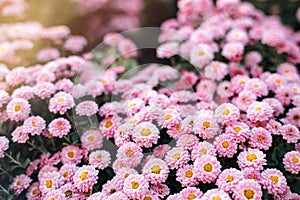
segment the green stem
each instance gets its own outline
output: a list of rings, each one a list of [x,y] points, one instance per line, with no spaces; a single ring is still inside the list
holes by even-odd
[[[71,140],[66,136],[63,136],[66,141],[70,144],[72,144]]]
[[[4,192],[8,195],[10,195],[9,191],[0,184],[0,187],[2,190]]]
[[[68,114],[70,113],[66,112],[66,116],[70,122],[72,126],[72,127],[75,131],[75,126],[76,128],[73,118]]]
[[[15,160],[12,156],[5,152],[5,154],[11,161],[12,162],[16,164],[20,167],[24,169],[26,169],[26,167],[22,165],[19,161]]]
[[[0,170],[6,174],[11,177],[14,177],[12,175],[0,166]]]
[[[38,150],[42,153],[43,153],[46,151],[42,149],[34,144],[33,142],[28,141],[26,142],[34,148]]]

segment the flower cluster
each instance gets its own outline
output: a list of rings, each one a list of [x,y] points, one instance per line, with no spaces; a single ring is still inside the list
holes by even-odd
[[[294,32],[281,24],[277,18],[266,16],[249,4],[234,0],[186,0],[178,0],[178,18],[169,20],[162,25],[163,31],[159,37],[162,44],[157,52],[158,57],[171,60],[169,65],[151,64],[136,72],[130,66],[138,67],[133,57],[138,55],[137,48],[132,41],[117,33],[109,34],[103,40],[110,48],[106,54],[98,55],[101,59],[94,63],[79,56],[57,58],[43,65],[25,68],[21,67],[11,70],[1,65],[0,118],[8,133],[0,138],[0,157],[14,163],[19,170],[10,184],[10,189],[17,195],[25,195],[28,200],[45,199],[49,200],[70,199],[104,200],[195,199],[208,200],[251,199],[258,200],[263,198],[284,199],[300,199],[298,185],[289,180],[294,175],[294,180],[299,180],[300,166],[300,77],[297,67],[300,62],[299,40],[293,38]],[[26,145],[33,154],[28,156],[30,161],[24,164],[13,157],[15,151],[13,145],[19,146]],[[274,64],[274,70],[266,71],[265,63]],[[108,65],[110,67],[97,74],[97,68]],[[279,60],[269,61],[271,54],[275,54]],[[131,76],[127,78],[120,78],[127,70]],[[264,49],[271,50],[266,58]]]

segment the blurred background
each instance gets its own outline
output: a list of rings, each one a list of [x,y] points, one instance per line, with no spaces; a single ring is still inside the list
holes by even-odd
[[[5,30],[5,24],[12,24],[18,22],[38,21],[42,26],[47,27],[65,25],[69,28],[72,35],[83,35],[87,40],[84,51],[87,52],[92,49],[101,42],[104,35],[109,32],[116,31],[121,31],[138,27],[159,27],[164,20],[176,17],[177,6],[177,0],[87,0],[0,0],[0,10],[2,14],[0,17],[0,37],[1,35],[1,27]],[[256,8],[263,10],[267,15],[277,15],[281,17],[283,23],[289,26],[295,30],[300,30],[300,25],[295,18],[297,9],[300,5],[300,0],[247,0],[254,4]],[[56,48],[59,42],[49,43],[49,41],[43,39],[34,42],[33,52],[27,53],[23,52],[19,55],[23,58],[9,63],[10,68],[19,65],[27,66],[36,64],[36,54],[42,48],[52,46]],[[64,51],[60,56],[65,56],[73,52]],[[15,1],[16,5],[10,3]]]

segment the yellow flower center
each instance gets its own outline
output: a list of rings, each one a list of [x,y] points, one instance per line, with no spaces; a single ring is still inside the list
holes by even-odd
[[[145,128],[141,130],[141,135],[143,136],[147,136],[151,135],[151,130],[149,128]]]
[[[188,200],[192,200],[196,198],[196,195],[192,193],[193,194],[190,194],[187,196]]]
[[[135,124],[137,121],[137,119],[135,118],[131,119],[130,122],[131,124]]]
[[[83,171],[79,177],[82,181],[86,180],[88,176],[88,172],[86,171],[84,171],[84,173]]]
[[[101,81],[103,85],[105,85],[109,83],[110,82],[106,79],[102,79]]]
[[[294,164],[295,162],[295,164],[299,162],[299,159],[296,157],[294,157],[291,159]]]
[[[205,55],[205,51],[204,50],[200,50],[198,53],[199,56],[204,56]]]
[[[239,133],[242,129],[242,128],[238,126],[233,128],[236,133]]]
[[[132,188],[133,189],[137,189],[139,187],[139,183],[134,181],[131,182]]]
[[[38,190],[35,188],[32,192],[32,193],[34,196],[38,194]]]
[[[112,125],[113,124],[111,120],[108,120],[105,124],[105,128],[110,128]]]
[[[33,127],[36,127],[37,123],[34,121],[32,121],[31,124]]]
[[[211,172],[213,167],[211,163],[206,163],[203,168],[206,172]]]
[[[234,180],[233,176],[229,175],[227,175],[226,180],[225,178],[226,182],[230,182],[234,181]]]
[[[49,197],[51,198],[48,200],[57,200],[53,197]]]
[[[126,153],[127,158],[128,157],[131,157],[134,152],[134,150],[133,152],[130,148]]]
[[[223,113],[223,115],[229,115],[230,114],[230,110],[227,108],[226,108]]]
[[[130,102],[129,107],[134,107],[138,104],[134,103],[131,103]]]
[[[259,88],[261,86],[259,84],[255,83],[253,85],[254,88]]]
[[[57,98],[57,102],[60,103],[64,102],[66,100],[62,97],[58,97],[60,98]]]
[[[228,148],[229,146],[229,142],[227,141],[223,141],[222,144],[223,148]]]
[[[245,80],[241,80],[239,81],[240,85],[244,85],[246,83]]]
[[[186,171],[185,170],[185,175],[187,178],[191,178],[193,176],[193,172],[190,170]]]
[[[46,180],[45,183],[46,188],[52,188],[52,183],[53,185],[52,180]]]
[[[127,178],[130,174],[129,173],[125,173],[124,177]]]
[[[18,104],[14,106],[14,111],[16,112],[20,111],[22,107],[20,107],[22,106]]]
[[[207,149],[206,148],[202,148],[198,151],[201,153],[205,155],[207,154]]]
[[[256,111],[261,111],[262,109],[262,108],[258,106],[256,107],[255,108]]]
[[[161,170],[161,169],[159,165],[156,165],[151,168],[151,172],[156,174],[160,174]]]
[[[180,158],[180,153],[175,153],[172,157],[177,160],[181,159]]]
[[[102,159],[101,155],[98,155],[96,158],[96,160],[100,162]]]
[[[18,180],[16,184],[18,186],[22,185],[21,184],[21,180]]]
[[[69,176],[69,172],[67,171],[66,170],[63,174],[63,177],[66,178]]]
[[[278,85],[279,83],[280,85],[281,81],[280,79],[276,79],[275,81]]]
[[[278,184],[279,178],[277,175],[271,175],[270,178],[272,181],[272,182],[276,184],[277,182]]]
[[[211,123],[209,121],[205,121],[201,124],[206,128],[210,128],[211,127]]]
[[[71,190],[67,190],[65,193],[66,197],[71,197],[73,193]]]
[[[258,139],[261,143],[264,139],[264,136],[260,135],[259,134]]]
[[[70,158],[74,158],[74,153],[75,152],[71,151],[67,153],[68,157]]]
[[[96,138],[92,135],[91,135],[87,137],[87,139],[89,142],[93,142],[95,139]]]
[[[168,114],[165,116],[165,120],[168,120],[172,119],[172,115],[170,114]]]
[[[244,192],[244,196],[248,199],[253,199],[255,194],[254,190],[250,189],[245,189]]]
[[[151,200],[153,199],[149,196],[146,196],[146,198],[145,196],[143,200]]]
[[[257,158],[256,154],[252,153],[251,153],[247,155],[246,158],[247,160],[251,162],[256,160]]]
[[[212,200],[221,200],[223,199],[219,196],[214,196],[213,195]]]

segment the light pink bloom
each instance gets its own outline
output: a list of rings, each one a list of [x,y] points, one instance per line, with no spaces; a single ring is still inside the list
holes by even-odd
[[[77,146],[73,145],[68,145],[70,146],[65,146],[62,150],[60,154],[61,158],[61,162],[64,164],[78,164],[80,163],[83,156],[82,154],[82,150]]]
[[[129,197],[133,199],[141,199],[141,197],[147,193],[149,189],[149,184],[145,177],[142,175],[130,175],[125,179],[124,183],[123,192]]]
[[[93,152],[89,155],[89,164],[93,166],[94,166],[100,170],[102,170],[106,168],[110,164],[111,160],[110,153],[108,151],[102,150],[97,150]]]
[[[48,127],[48,129],[50,133],[52,136],[61,138],[66,135],[68,134],[71,129],[71,127],[70,122],[66,119],[61,117],[56,119],[55,119],[51,121]]]
[[[282,172],[276,169],[266,169],[261,173],[261,177],[260,184],[264,187],[262,188],[267,189],[269,194],[276,195],[285,194],[288,188],[287,183],[287,181]]]
[[[6,109],[8,117],[12,120],[15,121],[22,121],[26,119],[29,115],[31,106],[27,100],[20,98],[14,98],[16,99],[12,99],[8,104]]]
[[[87,40],[84,37],[80,36],[73,36],[69,37],[65,42],[63,46],[64,48],[65,49],[71,51],[73,53],[82,52],[84,48],[87,44]]]
[[[220,163],[215,156],[205,155],[200,158],[197,158],[194,163],[194,167],[195,174],[198,180],[204,183],[211,183],[215,181],[219,175],[221,171],[221,167]]]
[[[191,49],[190,54],[190,60],[191,64],[192,64],[199,68],[202,68],[212,60],[214,55],[211,46],[210,46],[206,44],[198,44],[200,45],[196,45]]]
[[[271,133],[267,130],[261,127],[254,127],[251,131],[251,132],[248,143],[251,148],[257,148],[263,150],[268,150],[272,145],[272,137]]]
[[[16,176],[10,186],[10,188],[14,190],[17,195],[19,195],[21,192],[29,187],[32,180],[31,178],[24,174],[23,174]]]
[[[230,194],[228,194],[222,190],[216,189],[213,189],[209,190],[205,193],[204,194],[200,199],[201,200],[211,200],[218,199],[227,200],[231,200],[230,196],[228,195]]]
[[[144,176],[149,182],[149,183],[156,184],[164,182],[167,180],[169,172],[169,168],[166,163],[166,162],[160,159],[156,158],[152,158],[146,162],[143,168],[142,173]]]
[[[192,165],[186,165],[181,168],[178,169],[176,173],[176,180],[181,183],[182,187],[186,187],[189,186],[189,187],[198,185],[199,183],[198,179],[197,178],[194,170],[194,166]]]
[[[262,192],[261,187],[258,182],[257,182],[253,180],[242,180],[237,184],[233,194],[234,199],[239,200],[250,199],[257,200],[261,200],[263,195]]]
[[[74,180],[74,186],[81,192],[91,192],[93,187],[97,182],[98,176],[98,170],[96,170],[94,166],[90,166],[84,165],[83,166],[78,168],[74,175],[73,182]]]
[[[58,50],[54,48],[50,47],[47,47],[42,49],[38,52],[37,56],[37,60],[40,62],[48,62],[48,61],[56,59],[60,57],[60,54]]]
[[[283,162],[285,170],[293,174],[298,174],[300,171],[300,152],[298,151],[292,151],[288,152],[284,155]]]
[[[232,193],[235,189],[237,183],[243,179],[243,177],[242,172],[234,168],[228,168],[230,169],[226,169],[221,172],[216,182],[216,185],[221,189],[228,193]]]
[[[234,62],[238,62],[242,60],[242,56],[244,52],[244,45],[242,43],[238,42],[229,42],[225,44],[222,51],[222,55],[229,60]]]
[[[214,145],[216,149],[219,156],[221,157],[225,157],[232,158],[237,152],[237,143],[234,137],[231,136],[233,135],[227,134],[221,134],[215,138]]]
[[[31,135],[40,135],[45,128],[46,126],[46,122],[42,117],[38,116],[32,116],[28,118],[24,121],[23,127],[24,131],[30,134]]]
[[[247,117],[250,121],[255,122],[259,122],[257,121],[263,122],[261,121],[266,121],[272,117],[273,111],[273,110],[269,104],[265,102],[258,102],[256,101],[249,105],[249,106],[247,110]]]
[[[92,150],[99,148],[103,147],[102,146],[103,141],[103,137],[99,130],[88,130],[84,132],[80,139],[82,143],[82,147],[87,150],[89,151]]]
[[[253,149],[249,148],[248,150],[245,150],[238,155],[238,159],[237,162],[241,170],[242,169],[249,168],[253,168],[258,171],[263,169],[263,165],[266,165],[266,158],[265,160],[266,155],[261,151],[257,149]]]

